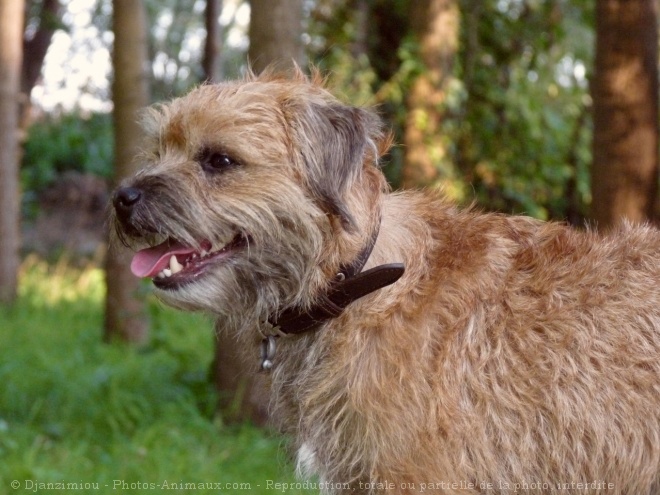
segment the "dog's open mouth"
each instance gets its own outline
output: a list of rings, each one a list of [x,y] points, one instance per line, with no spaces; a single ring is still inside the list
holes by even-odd
[[[247,245],[247,238],[241,233],[235,235],[231,241],[224,245],[216,246],[207,240],[201,242],[199,249],[187,246],[176,240],[168,239],[162,243],[139,251],[135,254],[131,263],[131,270],[134,275],[141,278],[151,277],[156,286],[162,289],[173,289],[194,281],[202,275],[211,265],[227,259],[238,250]]]

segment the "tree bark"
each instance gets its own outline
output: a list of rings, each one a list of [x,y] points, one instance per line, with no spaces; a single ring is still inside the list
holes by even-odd
[[[61,6],[58,0],[43,0],[39,17],[39,25],[32,37],[23,41],[24,58],[22,68],[22,79],[21,86],[22,92],[29,96],[32,89],[35,85],[41,73],[42,66],[53,35],[57,28],[61,25],[59,13]]]
[[[598,0],[596,6],[596,46],[595,73],[592,85],[594,121],[592,180],[592,218],[600,229],[607,228],[624,218],[638,223],[651,217],[657,191],[658,173],[658,51],[657,9],[655,0]]]
[[[22,56],[22,46],[24,11],[24,2],[20,0],[0,0],[0,304],[12,304],[16,298],[18,285],[18,271],[20,263],[20,194],[19,171],[19,99]]]
[[[237,347],[236,339],[222,331],[217,331],[214,361],[212,365],[212,373],[216,390],[219,396],[219,407],[224,421],[228,423],[238,423],[249,421],[256,425],[263,425],[267,423],[268,417],[269,389],[269,381],[266,375],[256,373],[257,366],[255,364],[259,356],[255,354],[253,363],[245,362],[244,355]]]
[[[203,67],[205,80],[208,82],[217,82],[222,79],[221,66],[222,40],[222,31],[219,21],[219,17],[222,11],[223,0],[207,0],[206,6],[205,17],[206,37],[205,41],[204,54],[202,63]]]
[[[125,177],[132,175],[137,168],[134,158],[140,145],[141,130],[137,122],[137,111],[149,103],[147,70],[147,30],[146,15],[142,0],[114,0],[113,29],[115,35],[113,55],[114,79],[112,87],[114,108],[113,114],[115,134],[115,179],[117,183]],[[146,315],[144,298],[140,293],[140,281],[130,273],[130,253],[124,247],[109,250],[106,260],[106,282],[107,290],[104,329],[104,337],[105,341],[118,340],[139,344],[145,343],[148,337],[148,323]]]
[[[252,69],[255,73],[261,73],[269,64],[279,69],[291,68],[293,61],[301,67],[304,62],[304,57],[301,39],[302,27],[303,0],[250,0],[251,14],[249,32],[250,44],[248,56]]]
[[[441,140],[440,131],[443,115],[442,107],[446,97],[446,84],[452,73],[454,62],[458,47],[459,33],[459,10],[456,0],[419,0],[411,4],[411,27],[419,45],[421,61],[424,67],[423,71],[413,82],[406,101],[407,113],[404,134],[404,165],[402,171],[402,187],[420,187],[432,185],[439,177],[439,166],[441,161],[446,158],[446,152]]]
[[[61,5],[58,0],[43,0],[39,17],[39,25],[34,34],[31,38],[23,40],[23,55],[21,85],[21,92],[20,127],[24,133],[30,125],[30,95],[41,74],[43,63],[54,33],[61,25],[60,16]]]

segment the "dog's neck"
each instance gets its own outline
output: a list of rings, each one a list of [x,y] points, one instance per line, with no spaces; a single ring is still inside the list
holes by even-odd
[[[374,227],[365,245],[352,262],[341,266],[334,278],[330,283],[328,289],[319,295],[315,304],[306,308],[295,306],[273,314],[268,319],[266,326],[270,326],[270,331],[264,332],[264,339],[262,343],[262,369],[268,371],[272,367],[275,350],[275,337],[284,337],[303,333],[319,329],[326,322],[339,316],[347,306],[358,299],[389,285],[397,281],[404,274],[404,264],[396,263],[380,265],[363,272],[362,271],[370,256],[379,234],[380,222],[380,217]]]

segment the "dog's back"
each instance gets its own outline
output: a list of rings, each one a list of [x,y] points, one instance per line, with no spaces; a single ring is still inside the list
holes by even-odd
[[[356,479],[349,491],[366,487],[369,479],[373,493],[388,493],[386,480],[395,480],[396,493],[559,493],[657,494],[660,472],[660,232],[649,227],[624,226],[606,236],[530,219],[455,209],[429,193],[400,193],[385,198],[381,234],[370,263],[377,264],[398,256],[408,271],[400,282],[350,309],[318,337],[323,360],[295,364],[298,379],[292,382],[297,398],[306,461],[328,479],[338,481]],[[276,395],[286,396],[284,389],[277,389]]]
[[[439,415],[444,420],[446,443],[443,447],[460,478],[488,481],[538,493],[564,492],[650,494],[657,490],[660,467],[660,233],[653,229],[624,226],[602,238],[595,233],[575,231],[559,224],[546,224],[523,218],[458,214],[447,240],[437,253],[438,301],[444,315],[449,307],[442,293],[454,291],[465,307],[454,307],[441,334],[439,365],[436,369]]]

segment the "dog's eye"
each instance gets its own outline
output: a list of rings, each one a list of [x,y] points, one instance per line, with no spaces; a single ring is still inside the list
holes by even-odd
[[[216,173],[221,172],[238,164],[232,157],[225,153],[206,148],[197,155],[196,160],[205,172],[212,173]]]

